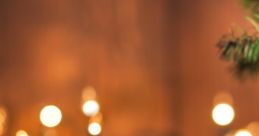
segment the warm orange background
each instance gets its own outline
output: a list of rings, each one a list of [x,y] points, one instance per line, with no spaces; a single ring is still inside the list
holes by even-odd
[[[211,121],[211,111],[213,104],[213,98],[218,91],[226,90],[233,94],[237,116],[231,128],[235,129],[246,126],[249,122],[259,120],[259,109],[257,108],[259,93],[256,79],[243,82],[235,79],[228,71],[228,65],[218,59],[218,53],[215,45],[220,36],[227,32],[234,23],[239,24],[244,27],[248,27],[244,19],[244,13],[237,0],[109,0],[1,0],[0,5],[0,103],[8,109],[9,117],[7,136],[14,136],[17,129],[25,129],[33,136],[38,136],[43,129],[38,118],[40,109],[47,104],[55,104],[63,110],[64,120],[56,129],[59,136],[87,136],[86,128],[88,120],[82,113],[80,109],[81,92],[84,87],[90,85],[96,88],[104,117],[103,136],[215,136],[219,128]]]

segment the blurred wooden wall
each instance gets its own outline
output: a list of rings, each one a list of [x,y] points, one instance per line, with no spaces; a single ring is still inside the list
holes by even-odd
[[[45,104],[55,104],[63,110],[64,118],[57,130],[59,136],[82,136],[87,135],[87,128],[88,119],[84,117],[80,110],[81,90],[88,85],[95,87],[98,93],[104,116],[103,136],[136,136],[140,135],[159,136],[170,136],[177,135],[179,127],[179,121],[180,107],[178,103],[180,99],[179,93],[179,50],[178,23],[179,15],[177,2],[166,0],[104,0],[100,1],[82,0],[39,0],[35,1],[27,0],[2,0],[0,6],[1,15],[0,50],[0,103],[7,108],[9,115],[8,129],[6,135],[11,136],[19,129],[27,130],[31,136],[38,136],[43,128],[39,121],[39,111]]]
[[[245,27],[249,27],[244,18],[243,10],[236,0],[195,0],[185,0],[181,1],[171,0],[103,0],[99,1],[83,0],[40,0],[36,1],[24,0],[0,0],[0,103],[7,108],[9,115],[8,129],[6,135],[11,136],[19,129],[25,129],[33,136],[37,136],[43,129],[39,121],[39,111],[45,104],[55,104],[61,108],[65,118],[57,129],[59,135],[66,136],[80,136],[87,135],[86,127],[89,120],[82,113],[80,109],[81,93],[84,87],[89,85],[96,88],[104,117],[103,136],[137,136],[141,135],[158,136],[215,136],[219,128],[211,121],[211,112],[213,105],[213,98],[220,91],[224,90],[233,94],[236,117],[230,128],[235,129],[244,127],[252,121],[258,121],[258,88],[256,80],[248,80],[244,82],[235,79],[228,71],[228,64],[219,60],[215,45],[219,37],[228,31],[230,27],[235,23]]]
[[[233,95],[234,105],[236,116],[233,122],[229,127],[230,130],[236,130],[247,127],[248,124],[255,121],[259,121],[259,112],[258,105],[259,101],[258,84],[258,78],[249,77],[245,80],[239,80],[231,73],[230,69],[231,65],[219,59],[218,51],[215,45],[221,36],[229,32],[231,27],[237,27],[239,26],[247,30],[251,30],[252,26],[245,20],[246,13],[238,0],[200,0],[196,1],[190,0],[183,0],[181,6],[181,30],[180,43],[181,47],[180,51],[181,73],[182,108],[181,123],[181,135],[186,136],[217,136],[220,129],[211,119],[211,113],[213,106],[213,100],[217,93],[224,91],[228,92]]]

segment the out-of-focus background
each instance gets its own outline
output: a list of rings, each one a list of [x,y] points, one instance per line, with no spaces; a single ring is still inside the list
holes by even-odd
[[[237,0],[101,0],[97,1],[87,0],[0,0],[0,104],[6,111],[7,115],[4,136],[15,136],[18,129],[26,130],[30,136],[41,136],[46,129],[39,120],[39,115],[43,106],[51,104],[57,105],[61,109],[63,116],[62,122],[54,128],[57,136],[88,136],[87,127],[89,120],[81,110],[82,91],[87,85],[95,88],[103,116],[102,131],[101,136],[217,136],[223,128],[213,122],[211,113],[214,105],[214,99],[218,92],[224,91],[231,94],[236,115],[231,125],[226,128],[230,131],[246,127],[250,122],[259,121],[259,88],[257,80],[250,79],[242,82],[231,75],[227,63],[220,61],[217,48],[215,46],[222,34],[226,33],[235,22],[243,26],[247,26],[244,16],[245,12]]]

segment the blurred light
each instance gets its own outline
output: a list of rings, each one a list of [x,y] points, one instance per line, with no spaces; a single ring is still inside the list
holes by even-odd
[[[27,132],[23,130],[20,130],[16,132],[16,136],[29,136]]]
[[[222,92],[217,93],[215,97],[214,98],[214,103],[215,105],[219,103],[226,103],[233,104],[233,99],[231,94],[226,91],[222,91]]]
[[[259,123],[257,122],[251,122],[247,127],[247,131],[248,129],[250,133],[251,131],[252,135],[257,136],[259,136]]]
[[[7,114],[4,108],[2,107],[0,107],[0,136],[4,134],[5,128],[6,126]]]
[[[4,123],[6,119],[7,115],[7,114],[4,108],[0,108],[0,123]]]
[[[85,88],[84,89],[82,93],[82,97],[83,101],[89,100],[92,99],[90,100],[96,99],[96,92],[94,88],[90,86],[89,86]]]
[[[236,136],[254,136],[247,130],[240,130],[236,132],[235,135]]]
[[[233,120],[235,115],[234,111],[231,105],[225,103],[221,103],[221,104],[216,105],[213,110],[212,113],[212,117],[215,123],[221,126],[225,126],[230,124]]]
[[[102,113],[98,112],[95,116],[92,116],[89,120],[89,122],[100,122],[98,123],[102,122],[103,118]]]
[[[49,127],[54,127],[58,125],[61,121],[62,119],[62,115],[61,110],[57,107],[53,105],[49,105],[47,106],[46,106],[41,110],[40,117],[41,122],[44,126]]]
[[[4,134],[5,126],[6,125],[2,124],[0,126],[0,136],[2,136]]]
[[[227,132],[226,133],[224,136],[234,136],[235,132],[236,131],[231,130]]]
[[[95,115],[99,112],[100,108],[98,103],[97,102],[93,100],[88,100],[90,101],[87,101],[83,104],[82,109],[84,113],[86,116],[90,116],[90,117]]]
[[[46,129],[44,132],[44,136],[58,136],[56,130],[57,129]]]
[[[94,135],[99,135],[101,133],[102,129],[100,124],[96,122],[91,122],[93,123],[90,123],[88,127],[88,131],[90,134],[96,136]]]

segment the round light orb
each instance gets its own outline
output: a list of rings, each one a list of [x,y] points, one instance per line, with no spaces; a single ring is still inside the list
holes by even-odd
[[[234,110],[231,105],[230,105],[226,103],[222,103],[217,105],[216,105],[213,110],[212,113],[212,117],[215,123],[221,126],[225,126],[230,124],[233,120],[235,115]]]
[[[96,101],[92,100],[89,100],[85,102],[84,103],[82,107],[83,113],[87,116],[91,117],[95,115],[99,112],[100,108],[98,103]]]
[[[236,132],[235,135],[236,136],[254,136],[251,134],[252,133],[247,130],[240,130]]]
[[[61,110],[57,107],[53,105],[47,105],[49,106],[45,106],[41,111],[40,116],[40,120],[43,125],[47,127],[54,127],[58,125],[61,121],[62,119],[62,115]]]
[[[96,122],[92,122],[94,123],[90,123],[88,127],[88,131],[90,134],[95,136],[100,134],[102,130],[102,128],[100,124]]]
[[[29,136],[27,132],[23,130],[20,130],[16,132],[16,136]]]

